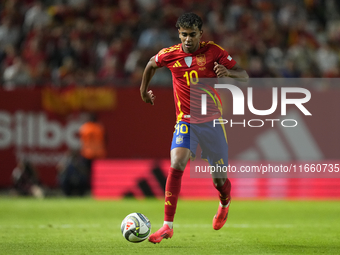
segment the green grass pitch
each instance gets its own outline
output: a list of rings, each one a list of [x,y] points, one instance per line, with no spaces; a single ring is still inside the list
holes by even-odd
[[[136,244],[130,243],[124,239],[120,231],[120,225],[123,218],[131,212],[140,212],[144,214],[150,219],[152,226],[152,233],[158,229],[163,221],[163,200],[133,200],[99,201],[88,198],[83,199],[75,198],[57,198],[41,200],[17,198],[0,198],[0,254],[8,255],[17,254],[118,254],[214,254],[340,254],[340,201],[232,201],[228,222],[220,231],[212,230],[212,219],[217,209],[218,201],[196,201],[180,200],[178,206],[174,227],[174,235],[172,239],[164,240],[159,244],[153,244],[146,241]]]

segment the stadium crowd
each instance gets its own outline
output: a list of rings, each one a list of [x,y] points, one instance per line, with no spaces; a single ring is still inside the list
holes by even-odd
[[[340,77],[340,0],[198,0],[78,0],[2,0],[0,4],[0,64],[1,84],[6,90],[22,86],[38,86],[47,85],[59,87],[81,85],[79,86],[110,84],[116,86],[139,86],[143,70],[150,56],[157,53],[161,48],[168,47],[180,42],[175,25],[178,16],[184,12],[193,11],[202,17],[205,24],[203,28],[203,40],[213,40],[227,50],[234,59],[249,72],[250,77]],[[171,74],[165,69],[158,71],[152,83],[165,86],[171,86]]]

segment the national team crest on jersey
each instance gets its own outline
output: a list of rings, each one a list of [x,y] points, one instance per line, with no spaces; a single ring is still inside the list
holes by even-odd
[[[185,57],[184,59],[187,66],[190,67],[192,63],[192,57],[191,56],[189,57]]]
[[[206,59],[204,54],[200,54],[196,56],[196,59],[197,65],[202,66],[204,66],[206,63]]]

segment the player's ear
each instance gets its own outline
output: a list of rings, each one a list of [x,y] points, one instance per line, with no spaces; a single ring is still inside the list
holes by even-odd
[[[180,39],[180,32],[178,28],[178,35]]]
[[[203,34],[203,30],[200,30],[200,38],[201,38]]]

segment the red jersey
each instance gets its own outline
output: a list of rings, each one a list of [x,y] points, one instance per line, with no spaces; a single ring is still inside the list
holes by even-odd
[[[217,78],[214,68],[214,62],[223,65],[230,70],[236,63],[231,57],[226,50],[209,40],[209,42],[200,42],[200,46],[198,50],[193,53],[185,53],[182,48],[182,44],[175,45],[171,47],[162,49],[155,57],[156,64],[160,67],[165,66],[170,69],[172,74],[174,98],[176,110],[177,122],[182,121],[194,123],[201,123],[211,121],[220,117],[222,113],[221,101],[218,94],[213,86],[213,81],[209,84],[200,82],[204,78]],[[201,94],[207,94],[207,115],[201,115]]]

